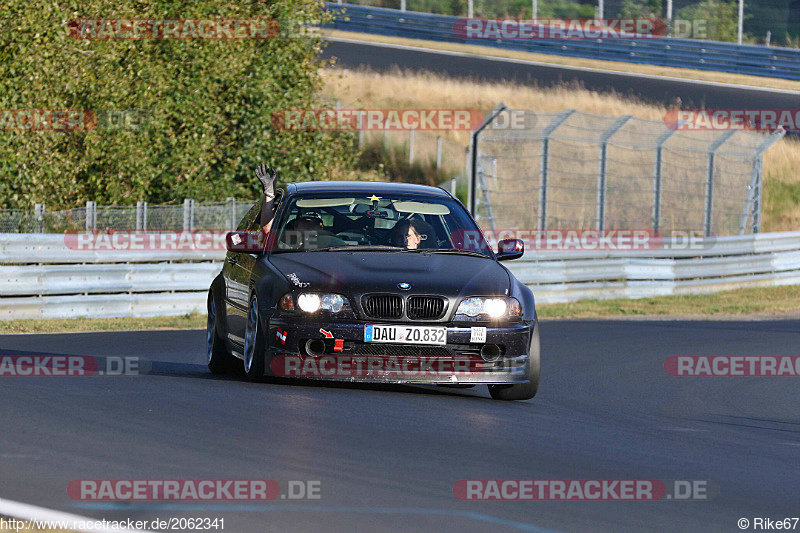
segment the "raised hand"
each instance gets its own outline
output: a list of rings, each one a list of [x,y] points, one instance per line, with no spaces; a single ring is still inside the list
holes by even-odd
[[[266,200],[272,200],[275,196],[275,184],[277,177],[277,172],[271,167],[265,164],[260,164],[255,171],[256,176],[262,184]]]

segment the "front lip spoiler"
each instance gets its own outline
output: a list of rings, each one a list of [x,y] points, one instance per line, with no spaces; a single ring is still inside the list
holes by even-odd
[[[488,363],[474,353],[459,353],[460,346],[470,344],[470,327],[461,323],[431,324],[437,326],[445,325],[448,329],[447,344],[439,346],[447,348],[451,355],[421,355],[395,354],[371,355],[343,352],[313,356],[305,354],[304,345],[307,339],[324,339],[323,329],[334,336],[349,341],[363,341],[365,322],[358,321],[334,322],[317,322],[288,320],[282,318],[271,321],[266,332],[268,344],[267,362],[265,369],[268,375],[278,375],[271,371],[271,364],[277,357],[294,357],[315,359],[317,365],[324,358],[333,358],[335,362],[327,361],[330,365],[342,360],[352,360],[356,358],[396,358],[401,364],[404,359],[420,361],[424,358],[462,360],[469,360],[469,369],[458,371],[440,370],[433,374],[411,375],[395,372],[389,375],[379,372],[369,375],[351,375],[346,372],[342,375],[280,375],[290,379],[303,379],[360,383],[376,383],[421,385],[444,384],[448,385],[465,384],[523,384],[529,382],[529,362],[528,351],[531,329],[534,325],[530,322],[520,322],[505,324],[500,327],[487,326],[486,344],[503,344],[506,348],[506,353],[498,363]]]
[[[426,378],[408,378],[393,376],[355,376],[351,377],[307,375],[299,376],[277,376],[286,379],[340,382],[386,384],[429,385],[475,385],[479,384],[494,385],[508,385],[529,383],[528,372],[528,357],[527,355],[516,358],[517,366],[510,371],[460,374],[443,374]]]

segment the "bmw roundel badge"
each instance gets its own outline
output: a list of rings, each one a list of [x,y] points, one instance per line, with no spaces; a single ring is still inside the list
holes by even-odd
[[[411,288],[411,284],[404,282],[402,282],[398,284],[397,287],[402,290],[408,290]]]

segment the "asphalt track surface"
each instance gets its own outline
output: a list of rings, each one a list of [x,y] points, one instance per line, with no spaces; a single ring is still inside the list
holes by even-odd
[[[212,377],[204,366],[204,331],[130,332],[0,336],[0,354],[50,354],[139,357],[143,375],[136,377],[3,377],[1,382],[0,497],[92,517],[147,519],[181,516],[224,517],[226,531],[246,532],[283,531],[453,531],[736,531],[739,518],[800,516],[800,414],[800,378],[678,378],[667,375],[662,365],[669,355],[797,355],[800,347],[800,320],[753,322],[685,321],[548,321],[541,324],[543,382],[536,399],[509,403],[490,400],[486,389],[269,383],[251,384],[234,377]],[[260,479],[321,481],[321,500],[256,503],[102,503],[73,501],[65,490],[74,479]],[[465,502],[454,498],[453,485],[459,479],[624,479],[705,480],[717,494],[706,500],[639,502]]]
[[[800,92],[725,84],[702,82],[673,78],[606,71],[599,69],[588,69],[465,54],[410,47],[330,38],[323,54],[324,58],[338,57],[336,65],[343,68],[367,67],[380,72],[400,67],[404,69],[433,72],[453,77],[495,81],[506,81],[542,87],[548,87],[565,83],[579,83],[588,89],[600,92],[613,92],[664,105],[673,105],[680,101],[680,108],[735,109],[800,109]]]

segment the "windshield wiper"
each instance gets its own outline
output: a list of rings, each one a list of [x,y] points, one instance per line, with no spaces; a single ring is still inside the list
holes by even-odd
[[[336,246],[310,249],[304,250],[308,252],[333,251],[404,251],[404,249],[399,247],[384,245],[342,245]]]
[[[439,254],[448,254],[465,255],[486,258],[490,257],[486,254],[474,251],[454,248],[443,248],[441,249],[410,249],[405,251],[412,252],[424,253]]]

